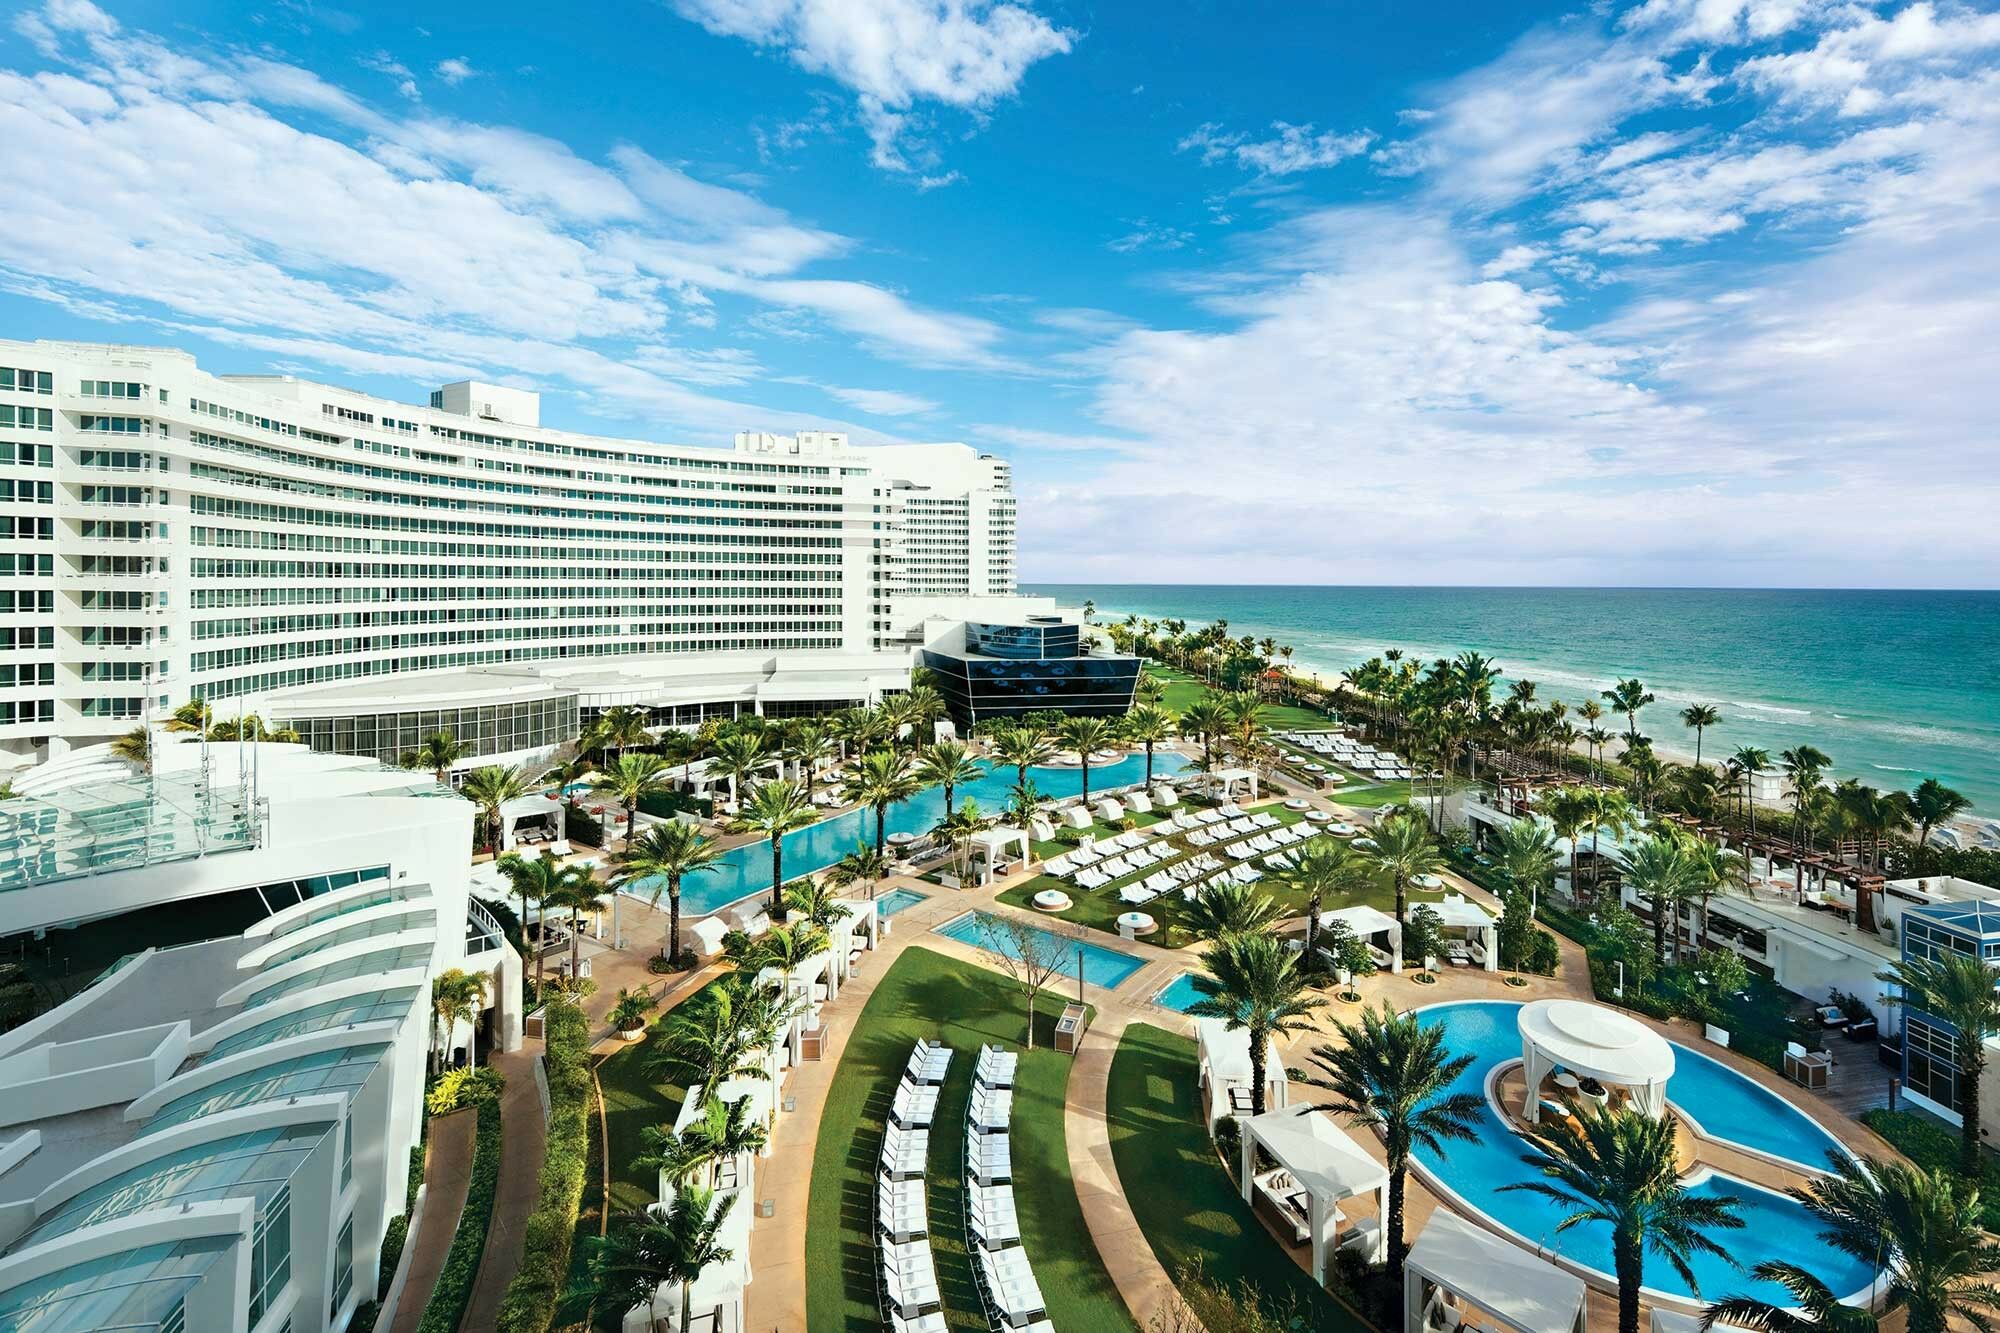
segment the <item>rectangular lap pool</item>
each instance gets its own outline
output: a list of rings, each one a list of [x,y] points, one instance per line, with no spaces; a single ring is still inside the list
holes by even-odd
[[[1035,926],[1035,935],[1058,941],[1072,951],[1081,950],[1083,978],[1087,983],[1114,990],[1146,965],[1144,960],[1087,942],[1081,943]],[[935,928],[937,933],[960,942],[1011,957],[1015,956],[1012,938],[993,928],[997,919],[990,913],[972,911]],[[1076,973],[1076,959],[1073,951],[1064,971],[1072,978]]]
[[[1183,973],[1176,977],[1153,997],[1154,1003],[1179,1013],[1187,1013],[1192,1006],[1204,997],[1195,985],[1193,974]]]
[[[876,901],[876,909],[878,916],[886,918],[927,900],[927,895],[905,888],[899,888],[880,896]]]

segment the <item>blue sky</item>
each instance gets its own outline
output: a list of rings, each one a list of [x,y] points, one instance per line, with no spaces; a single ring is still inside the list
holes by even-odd
[[[0,194],[0,333],[187,345],[211,368],[320,375],[416,402],[433,383],[474,375],[541,389],[546,421],[588,430],[720,445],[738,428],[844,427],[869,440],[962,440],[1012,456],[1023,494],[1022,574],[1035,580],[1994,586],[2000,579],[1994,424],[2000,391],[2000,13],[1961,4],[1659,0],[1572,6],[983,3],[967,0],[678,0],[583,7],[43,3],[0,24],[0,134],[14,187]]]

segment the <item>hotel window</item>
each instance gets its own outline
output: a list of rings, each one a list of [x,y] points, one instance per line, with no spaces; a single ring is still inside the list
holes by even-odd
[[[351,1293],[353,1288],[354,1228],[353,1218],[350,1214],[339,1233],[334,1254],[334,1280],[329,1319],[336,1317]]]
[[[14,368],[0,367],[0,390],[10,390],[43,394],[51,394],[53,390],[53,372]]]
[[[254,1234],[251,1260],[249,1325],[254,1328],[277,1295],[281,1293],[290,1276],[291,1238],[289,1220],[289,1185],[280,1189],[263,1211]]]
[[[1905,1022],[1905,1040],[1907,1055],[1907,1088],[1938,1105],[1956,1112],[1961,1110],[1957,1087],[1954,1038],[1949,1030],[1919,1016],[1910,1015]]]

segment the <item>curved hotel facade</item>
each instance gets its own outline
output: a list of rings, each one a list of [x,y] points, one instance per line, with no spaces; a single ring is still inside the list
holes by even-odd
[[[388,756],[439,729],[452,730],[485,761],[549,749],[602,706],[643,704],[665,725],[745,711],[796,713],[862,702],[907,685],[911,649],[929,618],[1013,614],[1015,506],[1008,463],[959,444],[858,447],[838,433],[739,434],[731,450],[639,443],[542,428],[536,393],[470,382],[442,387],[419,407],[289,377],[213,376],[175,349],[0,341],[0,752],[27,762],[116,735],[193,697],[297,726],[315,747]]]

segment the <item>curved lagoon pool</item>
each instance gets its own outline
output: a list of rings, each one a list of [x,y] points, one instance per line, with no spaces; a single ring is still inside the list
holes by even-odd
[[[1476,1057],[1450,1091],[1472,1093],[1482,1101],[1476,1142],[1453,1142],[1442,1156],[1419,1147],[1413,1156],[1431,1184],[1444,1186],[1470,1208],[1526,1241],[1609,1276],[1613,1268],[1609,1226],[1585,1223],[1558,1234],[1556,1227],[1571,1209],[1527,1191],[1501,1191],[1501,1186],[1537,1178],[1522,1157],[1529,1149],[1485,1100],[1487,1080],[1496,1067],[1521,1058],[1517,1002],[1478,1001],[1434,1005],[1417,1013],[1425,1027],[1443,1027],[1452,1052]],[[1790,1198],[1733,1178],[1712,1175],[1691,1187],[1696,1194],[1737,1196],[1744,1229],[1715,1233],[1718,1240],[1740,1264],[1715,1256],[1696,1256],[1697,1295],[1661,1257],[1647,1256],[1646,1286],[1676,1298],[1710,1300],[1740,1293],[1785,1305],[1790,1297],[1781,1287],[1752,1278],[1747,1270],[1765,1259],[1781,1258],[1800,1263],[1845,1296],[1864,1292],[1873,1277],[1866,1266],[1823,1245],[1813,1217]],[[1675,1043],[1676,1071],[1667,1088],[1668,1099],[1711,1133],[1811,1168],[1821,1168],[1832,1137],[1790,1104],[1718,1062]]]
[[[769,892],[772,869],[769,843],[761,840],[729,851],[708,872],[688,877],[683,884],[682,911],[697,917],[757,892]],[[873,843],[874,817],[872,810],[858,808],[784,837],[784,868],[788,880],[830,867],[863,840]],[[944,818],[943,791],[934,787],[887,809],[885,833],[926,834]],[[983,777],[954,791],[956,804],[972,798],[987,812],[1004,808],[1014,784],[1014,769],[988,767]],[[1110,764],[1091,766],[1092,792],[1136,784],[1145,778],[1145,757],[1137,753]],[[1083,784],[1079,767],[1031,767],[1030,779],[1047,800],[1077,795]],[[1177,774],[1189,762],[1178,754],[1159,752],[1154,757],[1155,776]]]

